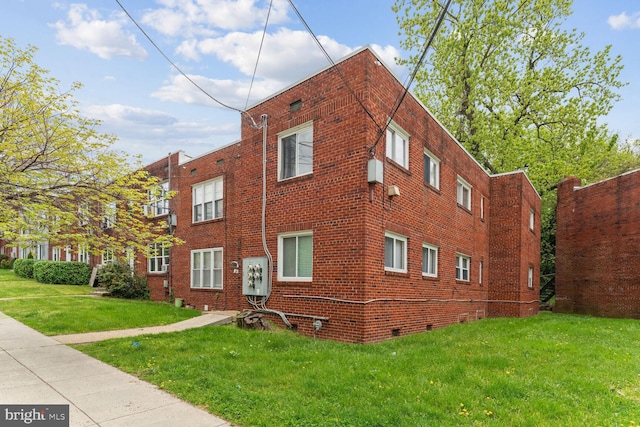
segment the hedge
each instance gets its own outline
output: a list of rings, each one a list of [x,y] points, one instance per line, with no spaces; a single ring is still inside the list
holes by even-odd
[[[89,285],[92,271],[88,264],[81,262],[42,261],[36,261],[33,265],[33,278],[39,282],[51,284],[82,285]]]
[[[34,263],[37,261],[33,259],[16,259],[14,263],[14,272],[17,276],[25,278],[34,278]]]

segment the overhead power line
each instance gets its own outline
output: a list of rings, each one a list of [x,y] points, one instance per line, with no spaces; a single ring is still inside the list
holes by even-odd
[[[206,91],[185,73],[175,64],[151,38],[121,3],[119,0],[115,0],[116,2],[133,23],[142,33],[147,39],[166,60],[183,76],[193,85],[209,98],[221,106],[244,114],[245,112],[238,108],[229,105],[217,99],[210,94]]]

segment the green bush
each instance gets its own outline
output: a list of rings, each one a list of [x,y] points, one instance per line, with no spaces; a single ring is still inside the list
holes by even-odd
[[[33,270],[33,275],[34,279],[42,283],[54,284],[77,285],[77,286],[88,285],[91,277],[91,269],[87,264],[80,262],[41,261],[37,261],[34,265]]]
[[[97,276],[97,281],[99,285],[104,287],[110,292],[111,296],[118,298],[133,299],[149,299],[149,290],[146,282],[146,278],[135,274],[127,263],[119,262],[112,262],[100,267]]]
[[[4,259],[0,260],[0,269],[13,269],[15,258],[10,258],[12,259]]]
[[[16,259],[14,262],[14,272],[17,276],[25,278],[33,278],[33,266],[36,261],[33,259]]]

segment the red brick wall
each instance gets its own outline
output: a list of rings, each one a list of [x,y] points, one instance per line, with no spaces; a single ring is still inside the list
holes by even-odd
[[[273,291],[266,306],[289,314],[288,319],[304,334],[312,335],[314,318],[323,318],[323,327],[316,333],[317,337],[354,342],[373,342],[487,316],[491,281],[490,216],[503,210],[492,193],[492,179],[412,96],[408,95],[393,120],[410,135],[408,170],[385,158],[385,135],[373,146],[403,88],[399,82],[381,65],[370,51],[364,50],[338,64],[340,72],[329,68],[255,106],[248,112],[257,122],[262,114],[268,114],[266,175],[267,187],[266,242],[274,258]],[[232,261],[242,262],[242,258],[264,256],[261,233],[262,185],[262,129],[255,129],[242,120],[242,141],[173,168],[172,188],[180,191],[171,204],[178,216],[177,236],[188,243],[172,249],[170,281],[176,295],[200,310],[206,304],[212,309],[239,309],[251,308],[242,295],[242,278],[231,266]],[[309,282],[282,282],[277,280],[277,234],[297,230],[313,230],[313,280]],[[313,122],[313,174],[278,182],[278,134],[309,121]],[[190,250],[211,247],[224,247],[224,289],[220,291],[190,289]],[[191,223],[191,186],[217,176],[224,176],[224,219],[195,225]],[[527,180],[516,174],[517,192],[508,194],[509,203],[518,203],[518,197],[532,198],[513,210],[510,204],[499,218],[513,218],[514,223],[526,221],[512,230],[514,242],[530,244],[540,233],[524,240],[521,230],[529,225],[522,209],[539,201]],[[385,230],[398,233],[408,238],[407,273],[396,273],[384,271]],[[440,160],[440,186],[438,190],[423,182],[423,151],[425,147]],[[438,278],[422,277],[422,243],[439,246]],[[470,211],[456,204],[458,175],[472,185],[472,206]],[[367,183],[367,162],[373,156],[384,163],[384,184]],[[455,280],[456,253],[471,257],[470,281]],[[525,263],[522,258],[535,248],[535,243],[516,251],[511,260],[520,269]],[[387,186],[397,185],[401,194],[389,200]],[[368,108],[376,122],[365,113],[356,97]],[[290,104],[301,100],[300,110],[291,111]],[[522,293],[512,295],[517,302],[526,299]],[[483,281],[479,277],[480,261],[484,266]],[[480,203],[484,197],[484,217],[480,216]],[[521,310],[508,315],[523,315]]]
[[[490,217],[491,247],[489,282],[490,291],[489,316],[494,317],[522,317],[537,314],[539,310],[540,232],[540,199],[522,172],[493,176],[491,186],[491,201],[492,213]],[[528,286],[529,267],[533,267],[533,282],[531,287]],[[533,210],[534,216],[534,228],[530,228],[530,215]]]
[[[580,179],[573,177],[564,180],[558,187],[556,264],[556,303],[553,311],[608,317],[625,317],[640,318],[640,259],[638,252],[640,237],[640,170],[595,184],[580,188]]]

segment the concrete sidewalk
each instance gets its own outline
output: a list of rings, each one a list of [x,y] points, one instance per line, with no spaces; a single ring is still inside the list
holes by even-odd
[[[179,331],[194,328],[212,325],[222,325],[232,323],[233,319],[237,312],[208,312],[202,315],[176,323],[167,325],[121,330],[93,332],[77,334],[61,335],[50,337],[63,344],[81,344],[95,342],[113,338],[130,337],[146,334],[154,334]]]
[[[232,424],[174,397],[154,386],[88,356],[32,329],[0,312],[0,404],[68,404],[70,412],[70,426],[135,427],[153,426],[164,427],[185,426],[228,427]]]

